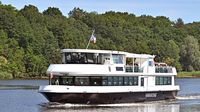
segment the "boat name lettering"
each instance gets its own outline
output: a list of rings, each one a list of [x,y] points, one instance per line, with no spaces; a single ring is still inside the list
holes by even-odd
[[[156,97],[157,95],[157,93],[147,93],[146,92],[145,97]]]

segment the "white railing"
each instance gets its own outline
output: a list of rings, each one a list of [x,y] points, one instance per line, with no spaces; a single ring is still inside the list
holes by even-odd
[[[125,66],[126,72],[142,73],[143,73],[143,68],[141,68],[138,66],[133,66],[135,67],[128,65]],[[133,70],[133,68],[134,68],[134,69]]]
[[[155,73],[173,73],[173,69],[172,71],[173,67],[167,66],[162,67],[164,66],[156,66],[155,69]]]

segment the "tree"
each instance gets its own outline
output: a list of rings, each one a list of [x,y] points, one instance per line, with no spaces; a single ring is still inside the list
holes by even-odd
[[[187,36],[184,40],[184,41],[181,47],[181,54],[180,52],[181,60],[180,58],[181,62],[182,66],[183,66],[183,70],[187,71],[200,70],[200,57],[199,44],[197,40],[198,39],[196,39],[192,36]]]
[[[68,16],[76,19],[82,19],[86,14],[85,10],[84,12],[83,9],[77,8],[76,7],[71,11],[70,11],[68,15],[70,15]]]
[[[169,40],[167,43],[167,46],[169,47],[165,47],[165,53],[164,60],[163,61],[167,63],[169,65],[175,66],[179,72],[180,70],[181,72],[181,66],[179,62],[180,56],[179,55],[180,51],[179,47],[173,40]]]
[[[40,22],[42,18],[41,19],[40,14],[38,8],[32,5],[27,5],[29,6],[25,5],[25,7],[19,11],[21,15],[22,14],[26,19],[27,17],[27,20],[31,23],[33,23]]]
[[[12,75],[13,79],[14,78],[22,77],[24,74],[25,67],[24,66],[23,60],[24,56],[24,52],[23,48],[19,47],[18,42],[14,39],[9,39],[7,43],[8,43],[7,53],[8,63],[9,71]]]
[[[7,50],[8,45],[7,43],[8,39],[7,34],[2,30],[0,30],[0,41],[1,39],[0,44],[0,79],[10,79],[12,78],[12,74],[9,72],[10,70],[9,71],[10,67],[9,69],[8,57],[7,53],[9,52],[7,52],[8,48]]]
[[[184,22],[183,21],[181,18],[178,18],[176,22],[175,20],[174,27],[179,28],[183,27],[184,26]]]
[[[44,16],[45,15],[52,16],[63,16],[61,11],[57,8],[53,7],[49,7],[47,10],[43,11]]]
[[[5,56],[4,52],[6,45],[7,39],[8,41],[7,33],[5,31],[1,30],[0,31],[0,41],[1,39],[0,44],[0,55],[4,55]]]

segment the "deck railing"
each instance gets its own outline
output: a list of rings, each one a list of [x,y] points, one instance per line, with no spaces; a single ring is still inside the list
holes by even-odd
[[[167,66],[162,67],[164,66],[156,66],[155,69],[155,73],[173,73],[173,69],[172,71],[173,67]],[[135,67],[127,65],[126,67],[125,65],[126,72],[131,73],[143,73],[143,68],[141,68],[138,66],[133,66]]]
[[[134,72],[133,70],[133,66],[126,66],[125,69],[126,67],[126,72],[130,72],[141,73],[143,72],[143,69],[138,66],[134,66]]]
[[[155,73],[172,73],[173,71],[172,72],[172,67],[167,66],[165,67],[155,67]]]

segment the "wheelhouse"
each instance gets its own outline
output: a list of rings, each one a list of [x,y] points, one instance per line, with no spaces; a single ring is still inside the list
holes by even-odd
[[[77,50],[69,49],[65,49],[61,52],[63,57],[62,59],[62,63],[65,64],[122,64],[124,63],[124,59],[125,53],[123,52],[113,51],[109,51],[103,50],[105,51],[99,50],[87,50],[83,49]]]

